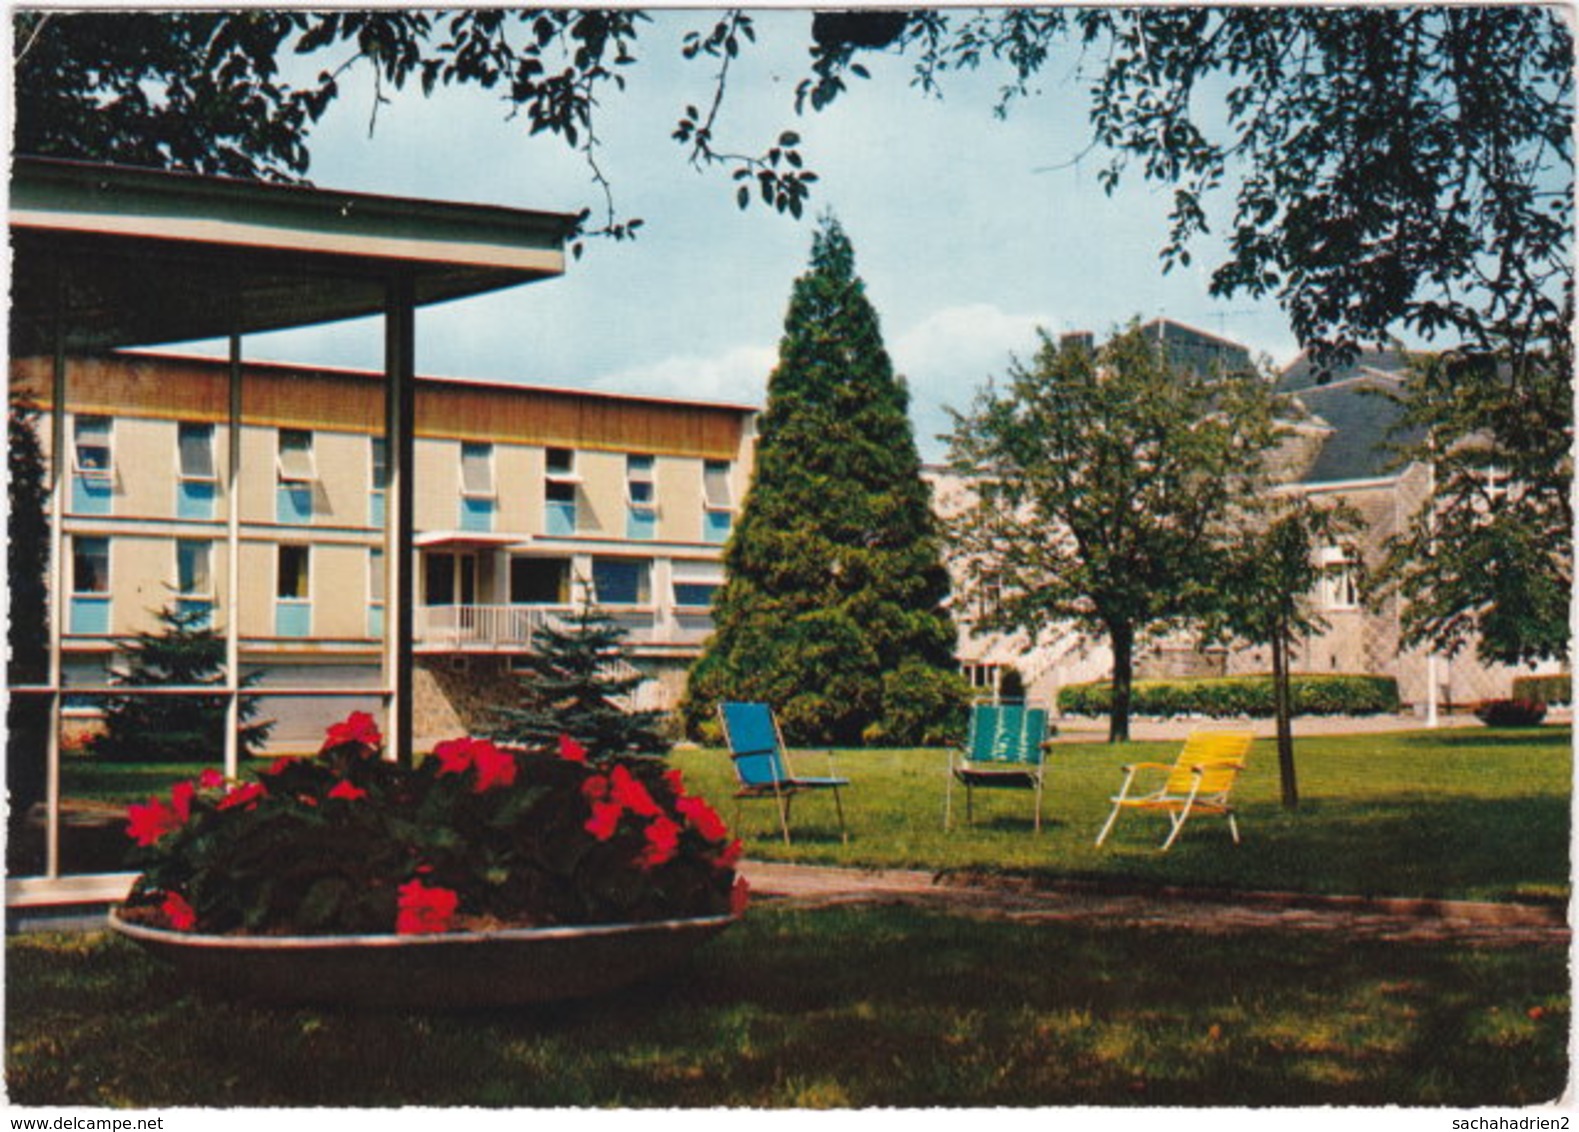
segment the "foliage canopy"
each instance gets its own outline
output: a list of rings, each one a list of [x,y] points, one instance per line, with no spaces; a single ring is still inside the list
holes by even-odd
[[[1095,350],[1076,338],[1054,343],[1046,334],[1031,364],[1012,363],[1005,387],[988,386],[956,421],[950,444],[950,465],[973,489],[974,499],[950,524],[964,565],[966,590],[984,610],[981,628],[1039,630],[1070,624],[1106,635],[1113,649],[1115,690],[1110,739],[1127,740],[1134,651],[1141,635],[1198,620],[1224,599],[1219,583],[1223,544],[1263,484],[1262,457],[1275,440],[1269,390],[1256,374],[1175,369],[1140,325],[1133,325]]]

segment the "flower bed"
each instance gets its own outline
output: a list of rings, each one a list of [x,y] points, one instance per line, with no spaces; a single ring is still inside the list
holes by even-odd
[[[583,748],[564,737],[554,750],[509,749],[468,737],[441,744],[411,769],[382,758],[382,739],[371,716],[357,712],[330,729],[317,757],[282,759],[241,783],[209,771],[129,810],[127,832],[140,845],[143,871],[118,917],[132,926],[223,936],[428,935],[438,933],[664,921],[738,915],[744,907],[746,884],[734,871],[741,847],[705,800],[687,793],[679,772],[652,758],[589,760]]]

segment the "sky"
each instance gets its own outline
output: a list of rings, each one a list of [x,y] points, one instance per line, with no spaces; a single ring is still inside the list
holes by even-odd
[[[1001,119],[992,113],[1001,73],[952,74],[940,100],[910,86],[910,59],[876,55],[864,60],[873,73],[824,112],[794,114],[794,87],[809,72],[810,10],[756,11],[758,42],[736,61],[725,105],[719,147],[757,153],[788,127],[802,135],[802,153],[821,178],[799,222],[756,203],[742,212],[726,170],[697,171],[670,135],[685,106],[709,98],[715,61],[681,59],[683,31],[712,26],[706,11],[666,11],[642,31],[627,90],[602,105],[600,155],[622,215],[646,222],[635,241],[593,240],[560,278],[422,311],[417,324],[417,367],[422,374],[764,404],[793,280],[806,269],[816,217],[831,209],[846,230],[896,370],[909,382],[917,439],[926,460],[942,459],[949,407],[965,409],[980,385],[1035,352],[1038,331],[1111,330],[1133,319],[1165,316],[1238,341],[1281,366],[1297,351],[1285,318],[1274,303],[1209,297],[1207,273],[1221,257],[1200,244],[1192,267],[1161,274],[1169,192],[1132,174],[1111,197],[1098,184],[1105,155],[1088,150],[1085,86],[1074,55],[1049,63],[1036,94]],[[377,110],[369,76],[341,84],[344,92],[309,138],[312,180],[320,187],[568,212],[602,201],[581,159],[551,137],[530,138],[497,95],[473,89],[391,92]],[[381,329],[367,322],[251,337],[244,349],[254,359],[380,367]]]

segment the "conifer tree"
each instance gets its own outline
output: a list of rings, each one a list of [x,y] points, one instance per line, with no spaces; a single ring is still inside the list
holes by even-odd
[[[661,732],[662,712],[627,710],[621,703],[644,678],[624,664],[624,630],[590,601],[585,601],[569,621],[543,624],[533,635],[534,651],[522,660],[527,669],[522,702],[518,707],[497,710],[493,738],[534,746],[552,745],[563,735],[575,740],[593,760],[622,755],[665,755],[671,745]]]
[[[105,702],[105,731],[93,741],[95,756],[118,761],[161,762],[213,762],[223,755],[227,710],[227,695],[194,693],[180,695],[112,697]],[[160,632],[143,632],[121,645],[127,656],[126,668],[112,675],[113,684],[128,687],[147,687],[163,685],[220,686],[224,681],[225,640],[207,623],[208,611],[170,607],[159,612]],[[273,722],[252,722],[258,711],[257,697],[241,696],[238,708],[238,738],[243,755],[260,751]],[[257,674],[242,679],[242,687],[256,682]]]
[[[773,704],[788,742],[850,745],[864,742],[905,744],[939,740],[959,725],[966,691],[952,661],[956,630],[943,606],[950,587],[908,412],[908,392],[884,349],[878,317],[855,270],[853,247],[837,220],[824,218],[813,242],[809,269],[794,284],[765,411],[759,423],[753,483],[725,552],[726,580],[714,602],[715,633],[692,671],[684,713],[693,733],[712,716],[721,700],[759,700]]]
[[[49,673],[48,575],[49,559],[48,475],[38,430],[38,410],[28,399],[12,394],[8,416],[8,579],[9,607],[7,680],[10,685],[47,684]],[[12,694],[6,712],[6,781],[12,815],[24,816],[31,805],[45,799],[47,778],[46,749],[51,714],[48,701],[44,697]]]

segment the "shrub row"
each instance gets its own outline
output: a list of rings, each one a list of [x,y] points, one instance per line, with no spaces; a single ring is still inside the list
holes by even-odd
[[[1273,681],[1269,675],[1219,678],[1136,681],[1133,686],[1131,711],[1134,715],[1166,718],[1184,716],[1265,718],[1274,715]],[[1291,676],[1293,710],[1296,715],[1364,715],[1390,713],[1400,710],[1397,682],[1392,677],[1323,674]],[[1112,691],[1109,681],[1067,686],[1060,691],[1057,704],[1063,713],[1087,716],[1107,715],[1111,709]]]
[[[1569,673],[1543,676],[1521,676],[1513,679],[1511,699],[1537,702],[1548,705],[1566,705],[1572,702],[1572,678]]]
[[[1493,727],[1530,727],[1539,725],[1546,716],[1546,704],[1537,700],[1511,699],[1502,699],[1483,702],[1475,708],[1475,714],[1485,725]]]

